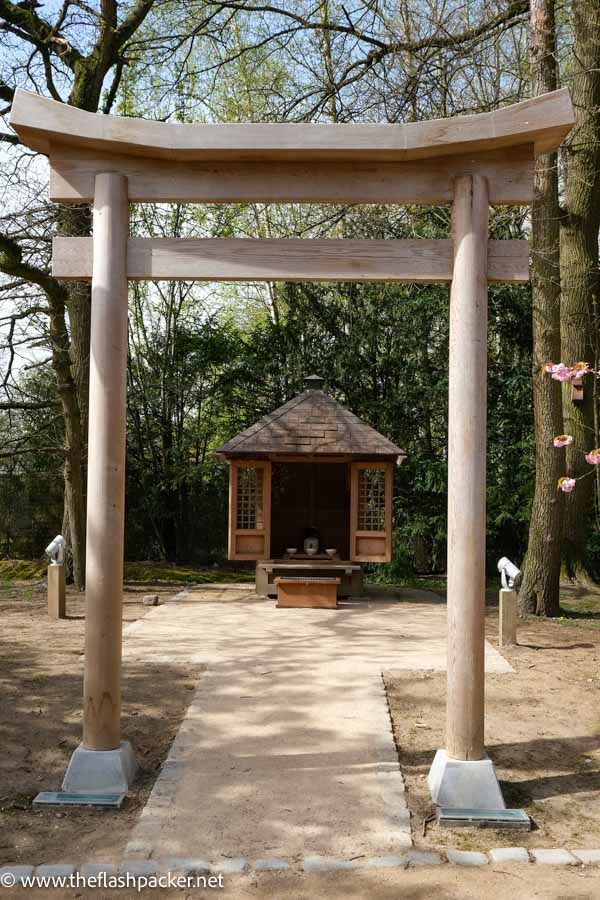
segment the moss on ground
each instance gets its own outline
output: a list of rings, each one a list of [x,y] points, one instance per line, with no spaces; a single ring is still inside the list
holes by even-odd
[[[583,625],[600,630],[600,591],[597,586],[592,585],[588,587],[563,583],[561,587],[560,609],[562,614],[556,621],[570,626],[575,625]]]
[[[445,595],[447,584],[445,576],[435,577],[423,577],[415,576],[402,579],[398,582],[397,586],[403,589],[410,589],[410,588],[429,591]]]
[[[221,566],[217,567],[210,566],[204,567],[185,566],[164,562],[145,561],[141,562],[125,562],[125,582],[169,583],[194,584],[217,584],[237,582],[253,582],[255,577],[254,570],[249,568]]]
[[[184,566],[164,562],[144,561],[125,563],[124,577],[126,582],[181,584],[218,584],[236,582],[254,582],[254,571],[250,568],[220,566],[215,568],[211,566],[204,567]],[[0,560],[0,582],[40,580],[46,577],[47,561],[23,560]]]
[[[48,564],[46,560],[0,560],[0,580],[5,581],[19,581],[38,580],[45,577]]]

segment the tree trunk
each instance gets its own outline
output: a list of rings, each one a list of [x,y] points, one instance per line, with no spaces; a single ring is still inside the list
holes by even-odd
[[[64,506],[63,533],[67,542],[67,579],[83,589],[85,582],[87,438],[89,391],[89,362],[91,307],[91,285],[80,283],[66,285],[67,295],[66,304],[68,312],[70,328],[69,354],[78,410],[76,417],[70,416],[70,421],[65,417],[66,447],[71,450],[67,454],[64,471]],[[85,237],[91,235],[91,216],[89,206],[62,206],[57,212],[57,233],[69,236]]]
[[[576,115],[576,123],[565,148],[566,172],[564,207],[561,217],[560,251],[562,300],[561,319],[561,358],[568,366],[582,360],[594,365],[595,331],[594,311],[598,298],[598,233],[600,221],[600,0],[579,0],[573,7],[575,41],[573,55],[574,71],[571,92]],[[563,548],[563,557],[567,575],[572,579],[587,581],[586,551],[586,536],[592,513],[594,478],[586,477],[578,483],[574,492],[568,496],[565,505]],[[593,387],[587,379],[583,391],[583,400],[574,403],[571,397],[571,385],[567,383],[563,389],[563,412],[566,432],[575,436],[574,444],[567,449],[567,467],[569,476],[578,477],[590,471],[582,452],[594,447],[594,410]]]
[[[560,293],[557,154],[553,153],[539,157],[535,164],[532,216],[531,263],[533,332],[533,397],[536,446],[536,468],[535,487],[523,581],[520,596],[521,612],[530,614],[554,616],[559,614],[559,596],[562,496],[557,490],[557,480],[564,471],[564,453],[553,448],[553,437],[563,431],[560,386],[545,373],[543,367],[546,362],[558,360],[560,349]],[[557,68],[555,50],[554,0],[531,0],[530,53],[534,96],[557,89]]]
[[[81,589],[85,587],[86,509],[86,489],[89,389],[90,338],[91,320],[91,285],[84,283],[66,284],[66,304],[69,322],[69,349],[70,365],[75,391],[71,408],[65,411],[66,455],[64,471],[64,502],[63,533],[67,542],[67,578]],[[95,58],[80,67],[69,97],[69,103],[92,112],[97,112],[100,96],[98,62]],[[58,234],[73,237],[89,237],[92,232],[92,219],[89,205],[72,206],[64,205],[57,209],[56,228]]]
[[[87,439],[89,392],[90,336],[91,316],[91,287],[89,283],[75,283],[66,284],[68,295],[67,304],[70,328],[71,346],[71,360],[73,375],[77,388],[81,425],[83,436]],[[63,206],[59,208],[57,218],[57,232],[62,235],[77,237],[88,237],[92,234],[90,206]]]
[[[76,389],[73,384],[71,402],[67,403],[63,400],[63,415],[65,423],[66,443],[67,450],[64,468],[64,507],[68,523],[66,536],[72,563],[72,579],[79,589],[83,589],[85,584],[85,538],[86,532],[85,523],[86,511],[83,470],[84,445],[78,409],[75,400]]]

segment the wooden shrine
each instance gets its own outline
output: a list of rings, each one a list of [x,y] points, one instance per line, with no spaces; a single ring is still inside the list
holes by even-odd
[[[322,391],[323,380],[316,376],[307,377],[304,391],[220,447],[216,452],[230,464],[229,558],[235,560],[257,560],[256,589],[260,595],[274,594],[281,579],[295,579],[296,589],[304,578],[307,594],[322,597],[326,578],[339,579],[339,596],[362,591],[362,563],[391,561],[393,467],[405,458],[405,452]],[[309,603],[305,605],[331,605],[328,601]],[[314,546],[304,547],[308,537]]]

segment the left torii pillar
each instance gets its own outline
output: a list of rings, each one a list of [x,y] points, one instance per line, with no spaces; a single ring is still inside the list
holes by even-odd
[[[78,793],[122,793],[128,790],[137,770],[131,744],[121,741],[120,725],[121,707],[122,604],[124,544],[126,405],[128,327],[127,244],[129,229],[128,185],[126,177],[112,172],[96,175],[93,214],[93,255],[90,368],[87,517],[85,647],[83,740],[72,756],[63,784],[63,790]]]

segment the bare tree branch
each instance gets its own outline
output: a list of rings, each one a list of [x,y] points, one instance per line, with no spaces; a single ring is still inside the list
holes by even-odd
[[[124,20],[119,28],[117,28],[115,33],[116,45],[120,50],[124,45],[140,26],[152,8],[156,0],[137,0],[129,14]]]
[[[57,407],[59,404],[55,401],[41,401],[37,402],[13,401],[0,401],[0,410],[37,410]]]
[[[66,302],[68,295],[65,287],[58,281],[41,268],[23,261],[21,248],[14,239],[0,232],[0,270],[9,275],[24,279],[41,287],[50,299],[53,299],[62,303]]]
[[[15,313],[11,313],[10,315],[0,318],[0,322],[5,321],[11,321],[28,318],[30,316],[37,313],[43,313],[49,315],[51,311],[50,308],[37,305]]]
[[[37,13],[33,7],[11,2],[7,0],[0,0],[0,14],[3,18],[9,30],[31,43],[39,49],[48,48],[70,68],[74,71],[79,63],[83,58],[82,54],[61,35],[56,33],[54,27]]]
[[[32,453],[45,453],[47,452],[65,455],[66,451],[64,447],[38,447],[34,446],[29,448],[16,449],[0,453],[0,459],[11,459],[16,456]]]
[[[14,97],[14,88],[8,87],[10,86],[0,79],[0,99],[12,104]]]
[[[264,12],[282,16],[294,21],[305,30],[321,31],[326,30],[355,37],[361,41],[371,45],[375,48],[369,55],[375,61],[390,53],[401,52],[409,52],[413,53],[430,48],[443,49],[453,49],[464,43],[469,43],[516,20],[529,12],[529,0],[515,0],[509,4],[505,10],[472,28],[467,28],[456,34],[437,36],[432,35],[417,41],[384,41],[364,31],[358,30],[353,24],[345,25],[338,22],[311,20],[294,11],[291,5],[285,8],[264,4],[247,3],[243,0],[220,0],[219,7],[244,12]]]

